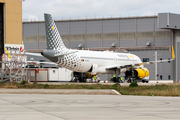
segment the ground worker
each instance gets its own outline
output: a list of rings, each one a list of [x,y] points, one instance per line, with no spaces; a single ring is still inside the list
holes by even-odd
[[[70,77],[71,75],[71,81],[73,81],[73,73],[72,71]]]
[[[94,76],[94,79],[96,83],[97,77],[98,76]]]
[[[123,83],[123,77],[121,76],[120,80],[121,78],[121,81],[119,82]]]
[[[116,82],[116,75],[113,75],[111,78],[112,81]]]

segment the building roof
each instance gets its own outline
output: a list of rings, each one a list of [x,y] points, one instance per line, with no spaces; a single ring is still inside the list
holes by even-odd
[[[150,18],[155,18],[159,17],[156,15],[152,15],[154,16],[140,16],[126,17],[116,17],[102,18],[92,18],[78,19],[63,19],[62,17],[62,20],[53,20],[56,22],[63,22],[78,21],[89,21],[104,20],[111,20],[126,19],[135,19]],[[34,20],[30,21],[23,21],[23,23],[42,23],[45,21],[39,21]]]

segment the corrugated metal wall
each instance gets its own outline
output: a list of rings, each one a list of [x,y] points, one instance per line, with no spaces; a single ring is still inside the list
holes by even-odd
[[[179,23],[180,19],[180,14],[168,13],[159,13],[158,16],[158,26],[159,28],[170,29],[180,29],[180,21]]]
[[[177,62],[176,60],[177,64],[176,62],[177,72],[177,79],[180,80],[180,73],[179,75],[180,71],[180,54],[176,54],[176,58]],[[176,44],[178,44],[174,47],[177,47],[177,51],[180,51],[180,46],[179,48],[180,44],[180,30],[177,30],[176,33]],[[176,52],[176,51],[175,50],[175,52]]]
[[[146,47],[146,43],[150,41],[153,46],[169,46],[171,43],[171,39],[170,41],[171,34],[170,30],[158,29],[157,26],[157,18],[155,17],[153,18],[139,18],[108,20],[93,20],[65,21],[67,22],[62,21],[56,22],[56,25],[60,33],[63,40],[63,41],[67,41],[66,44],[67,47],[77,49],[79,44],[83,44],[83,47],[88,48],[109,47],[111,47],[112,43],[116,43],[117,48],[118,47]],[[32,49],[28,47],[26,47],[27,43],[46,42],[45,31],[44,23],[23,23],[23,39],[26,49]],[[36,50],[37,49],[43,49],[47,46],[43,46],[44,44],[39,43],[39,47],[38,44],[35,47],[37,46]]]

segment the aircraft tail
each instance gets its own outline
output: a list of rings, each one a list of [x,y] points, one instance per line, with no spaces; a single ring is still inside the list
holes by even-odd
[[[49,14],[44,14],[45,20],[45,25],[46,35],[47,45],[47,49],[55,50],[66,51],[67,49],[64,44],[59,33],[57,28],[54,22],[54,20],[53,20],[51,15]]]

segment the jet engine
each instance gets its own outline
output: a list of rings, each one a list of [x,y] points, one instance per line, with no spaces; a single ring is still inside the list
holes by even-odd
[[[92,73],[90,74],[93,75],[97,75],[98,71],[98,64],[93,64],[91,68],[88,72]]]
[[[131,78],[136,78],[143,79],[145,77],[149,76],[149,70],[147,68],[143,67],[144,68],[131,69],[126,71],[125,73],[125,77],[126,79]]]
[[[147,68],[143,67],[144,68],[139,68],[134,70],[134,74],[136,78],[139,77],[140,79],[144,79],[142,78],[149,76],[149,70]]]

